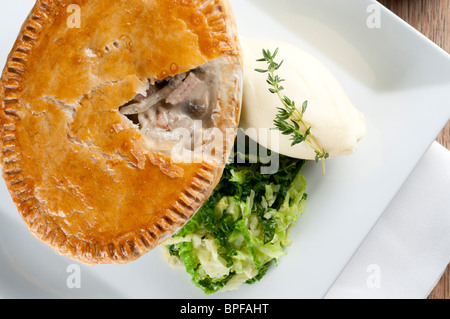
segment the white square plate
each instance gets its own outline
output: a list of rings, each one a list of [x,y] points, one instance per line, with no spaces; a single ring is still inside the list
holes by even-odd
[[[206,296],[192,284],[184,270],[174,270],[165,262],[159,248],[130,265],[116,266],[81,267],[81,288],[69,289],[67,283],[73,261],[58,255],[34,238],[25,227],[18,214],[3,183],[0,184],[0,297],[85,298],[322,298],[326,293],[390,202],[427,149],[450,117],[450,58],[447,54],[374,0],[232,0],[241,36],[271,38],[293,43],[315,55],[331,70],[341,83],[355,106],[367,116],[368,134],[355,155],[328,160],[326,177],[312,162],[303,172],[309,183],[307,209],[291,233],[293,243],[288,252],[260,283],[243,286],[239,291]],[[1,36],[0,63],[4,63],[21,25],[33,4],[33,0],[20,0],[20,4],[10,1],[1,3],[0,16],[0,32]],[[380,24],[371,29],[367,23],[379,11]]]

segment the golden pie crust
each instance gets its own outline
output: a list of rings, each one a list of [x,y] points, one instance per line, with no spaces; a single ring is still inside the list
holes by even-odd
[[[223,172],[224,163],[172,163],[171,158],[145,149],[139,131],[123,124],[118,108],[135,96],[147,79],[160,80],[197,67],[218,57],[227,56],[235,76],[226,80],[228,94],[218,102],[223,111],[219,127],[237,129],[240,111],[242,59],[233,14],[228,0],[38,0],[24,24],[9,57],[0,82],[1,163],[4,180],[23,220],[33,234],[60,254],[85,264],[121,264],[133,261],[154,248],[185,224],[212,192]],[[74,12],[70,5],[79,7],[81,27],[69,27],[68,20]]]

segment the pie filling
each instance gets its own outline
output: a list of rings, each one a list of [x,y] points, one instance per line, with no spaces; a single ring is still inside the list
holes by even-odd
[[[174,147],[181,144],[185,150],[194,151],[198,145],[205,145],[212,140],[205,135],[211,135],[211,129],[219,126],[216,122],[221,111],[219,102],[222,98],[223,78],[226,74],[227,61],[223,58],[219,57],[187,72],[175,75],[160,81],[149,80],[146,87],[129,102],[118,109],[125,121],[131,122],[133,126],[141,132],[149,149],[167,155],[171,155]]]

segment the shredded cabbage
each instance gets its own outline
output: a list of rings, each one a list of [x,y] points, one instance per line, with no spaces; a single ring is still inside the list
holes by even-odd
[[[251,284],[262,279],[271,265],[286,254],[286,247],[290,245],[289,230],[296,222],[304,210],[307,197],[305,192],[307,183],[300,171],[306,161],[279,155],[280,168],[276,173],[271,175],[261,174],[261,162],[256,163],[236,164],[237,160],[226,166],[221,180],[211,196],[189,222],[176,234],[165,242],[163,249],[168,259],[174,259],[183,265],[195,285],[202,289],[207,295],[220,291],[236,290],[244,283]],[[243,154],[234,154],[234,160],[239,156]]]

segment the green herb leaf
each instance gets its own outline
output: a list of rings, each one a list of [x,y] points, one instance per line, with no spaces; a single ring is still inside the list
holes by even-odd
[[[279,84],[286,81],[274,72],[279,70],[283,64],[284,60],[278,63],[274,60],[279,51],[278,47],[273,54],[268,50],[264,49],[262,50],[263,58],[256,60],[259,62],[265,62],[268,66],[268,70],[260,69],[256,69],[257,72],[264,73],[268,73],[267,79],[266,81],[269,86],[269,92],[277,95],[279,99],[283,104],[283,108],[278,107],[278,113],[274,121],[275,128],[279,130],[284,135],[291,135],[292,146],[305,142],[316,152],[316,162],[322,161],[322,166],[323,174],[325,174],[325,159],[329,158],[329,154],[320,145],[315,137],[312,133],[312,127],[302,119],[308,108],[308,101],[305,101],[302,105],[301,111],[298,110],[294,101],[292,101],[289,97],[280,95],[285,88]]]

